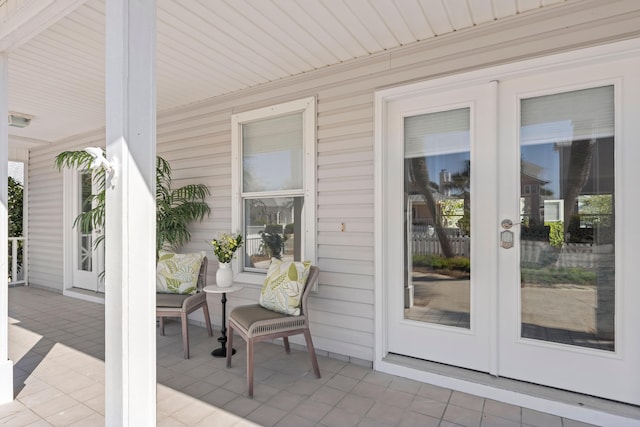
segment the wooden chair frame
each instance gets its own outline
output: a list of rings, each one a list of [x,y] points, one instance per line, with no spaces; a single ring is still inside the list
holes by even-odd
[[[246,341],[247,383],[248,396],[253,398],[254,368],[254,343],[282,337],[286,353],[290,354],[290,347],[288,337],[297,334],[304,334],[305,339],[315,376],[320,379],[320,371],[309,328],[307,300],[310,293],[318,279],[319,271],[317,267],[311,265],[310,272],[301,299],[301,313],[297,316],[278,313],[264,308],[257,304],[236,307],[229,315],[228,326],[227,368],[231,368],[231,363],[234,331]],[[271,317],[267,319],[254,321],[246,328],[237,317],[248,310],[261,317]]]
[[[204,257],[202,261],[198,276],[196,293],[192,295],[172,294],[160,293],[156,294],[156,315],[159,319],[160,334],[164,337],[164,317],[179,317],[181,321],[184,358],[188,360],[190,356],[189,345],[188,322],[188,315],[193,312],[201,308],[203,309],[205,322],[209,337],[213,335],[206,295],[203,289],[206,285],[207,268],[208,264],[207,257]]]

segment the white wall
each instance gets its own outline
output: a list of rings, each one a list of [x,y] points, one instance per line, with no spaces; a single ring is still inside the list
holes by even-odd
[[[193,226],[192,241],[186,250],[207,250],[213,259],[208,242],[216,232],[229,230],[231,223],[231,114],[282,102],[315,95],[318,100],[317,186],[318,264],[321,271],[319,291],[310,300],[313,339],[318,350],[369,361],[373,360],[374,330],[374,90],[404,83],[609,41],[640,36],[640,17],[637,1],[626,0],[618,2],[585,2],[531,16],[524,14],[512,19],[440,37],[433,40],[265,85],[242,92],[159,114],[157,124],[158,154],[169,160],[174,170],[175,185],[204,182],[212,192],[209,202],[213,212],[209,220]],[[54,144],[50,147],[33,149],[29,166],[30,281],[35,284],[62,289],[62,175],[53,167],[53,158],[59,151],[93,145],[104,145],[102,131]],[[257,301],[259,289],[246,287],[243,291],[229,295],[228,308],[238,305]],[[220,325],[219,300],[210,296],[213,323]],[[213,282],[216,262],[212,260],[208,278]],[[340,232],[340,223],[345,223],[345,232]]]

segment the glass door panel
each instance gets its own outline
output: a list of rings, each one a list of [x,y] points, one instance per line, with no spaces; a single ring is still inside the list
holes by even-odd
[[[85,230],[88,232],[82,232],[80,223],[76,223],[75,228],[78,240],[78,256],[76,268],[81,271],[92,272],[93,244],[93,230]],[[84,213],[90,211],[92,207],[91,197],[92,191],[92,176],[91,172],[81,172],[79,177],[78,200],[79,204],[78,211]]]
[[[521,231],[520,254],[521,298],[521,337],[609,351],[615,351],[614,320],[615,314],[614,117],[614,91],[612,85],[531,98],[521,100],[520,153],[520,213]]]
[[[80,223],[75,220],[80,213],[87,212],[92,209],[92,195],[95,191],[92,172],[87,171],[74,172],[73,181],[74,192],[73,196],[72,217],[68,219],[73,222],[72,232],[74,237],[73,242],[72,287],[98,292],[104,292],[98,275],[104,267],[104,253],[102,249],[96,247],[97,230],[92,229],[83,231]]]
[[[470,252],[471,244],[470,229],[471,219],[470,198],[471,176],[470,153],[470,107],[413,116],[404,118],[405,139],[404,144],[405,228],[406,276],[405,319],[470,329]]]

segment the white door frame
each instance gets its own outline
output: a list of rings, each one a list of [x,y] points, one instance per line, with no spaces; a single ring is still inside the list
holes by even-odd
[[[385,296],[385,284],[388,278],[389,268],[384,262],[387,251],[402,249],[397,247],[388,247],[389,233],[384,222],[387,215],[386,195],[389,190],[384,187],[386,172],[384,166],[385,151],[384,138],[385,130],[384,125],[389,102],[400,97],[409,96],[417,91],[432,90],[436,88],[445,88],[465,82],[488,82],[528,74],[536,70],[545,71],[598,63],[609,60],[628,58],[630,56],[640,56],[640,38],[610,44],[572,51],[471,72],[379,91],[375,95],[375,245],[376,249],[375,264],[375,328],[374,369],[384,372],[415,379],[437,385],[571,418],[591,422],[595,420],[607,425],[621,425],[629,419],[574,405],[531,395],[520,391],[499,389],[488,385],[424,370],[413,366],[401,364],[388,358],[387,322],[388,306]],[[631,201],[636,211],[640,210],[640,201]],[[499,219],[496,218],[495,230],[499,230]]]

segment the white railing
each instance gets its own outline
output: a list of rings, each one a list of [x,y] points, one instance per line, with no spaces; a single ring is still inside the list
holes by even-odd
[[[251,256],[254,255],[262,254],[262,250],[261,246],[262,240],[261,236],[255,237],[255,235],[249,235],[245,240],[245,250],[247,254]]]
[[[24,237],[9,237],[8,239],[11,245],[10,254],[11,265],[10,266],[10,271],[9,286],[13,286],[26,283],[24,275],[24,265],[26,265],[26,254],[24,250]],[[22,263],[18,264],[18,259],[20,252],[22,255]],[[22,245],[18,244],[23,241]]]

